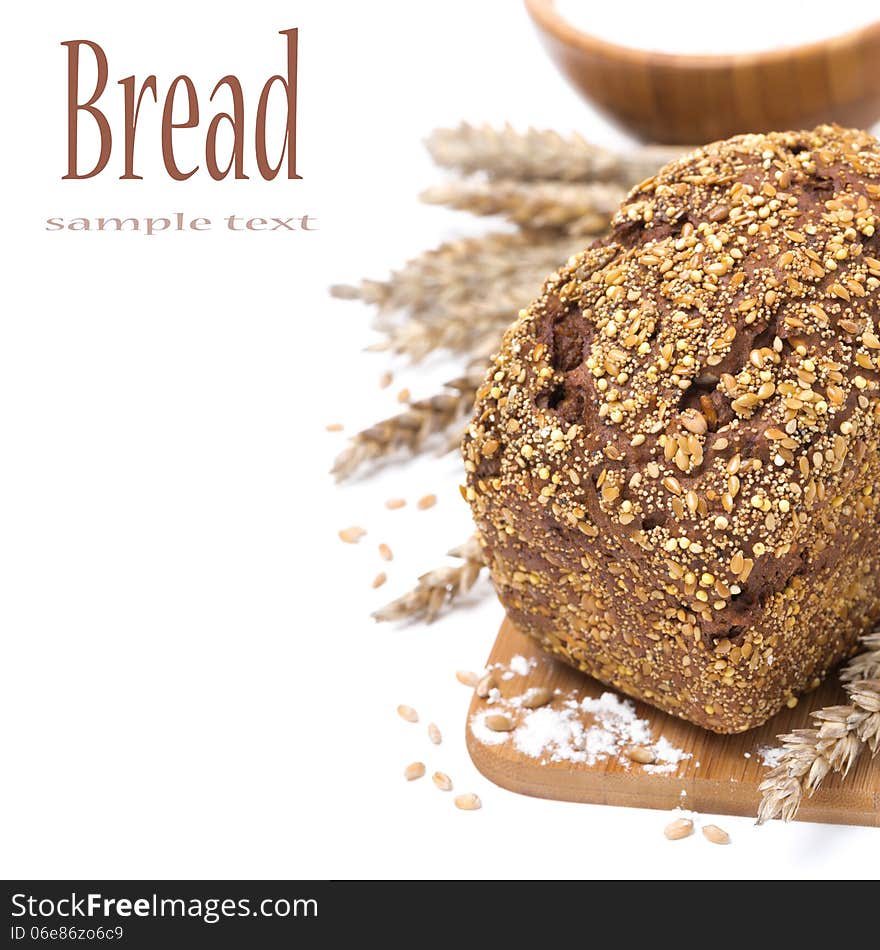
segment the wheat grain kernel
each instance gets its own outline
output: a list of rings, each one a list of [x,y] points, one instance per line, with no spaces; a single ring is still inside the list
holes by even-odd
[[[454,802],[456,807],[461,810],[470,811],[481,809],[482,805],[480,798],[474,793],[465,793],[455,797]]]
[[[627,746],[624,751],[627,757],[632,761],[641,764],[653,764],[656,760],[656,756],[655,751],[647,747],[635,746]]]
[[[419,499],[417,503],[417,508],[420,510],[426,510],[434,506],[437,502],[437,496],[434,494],[427,494]]]
[[[476,687],[477,696],[481,698],[486,698],[494,687],[495,689],[495,681],[492,674],[488,673],[481,679],[479,681]]]
[[[478,674],[472,671],[462,670],[457,670],[455,676],[460,684],[473,688],[477,687],[480,680]]]
[[[442,743],[442,734],[438,726],[432,722],[427,726],[428,737],[432,744],[439,745]]]
[[[363,536],[367,533],[366,530],[359,526],[352,526],[347,528],[339,530],[338,535],[343,542],[350,544],[357,544]]]
[[[432,774],[432,781],[437,788],[442,791],[451,791],[453,788],[453,783],[449,776],[444,773],[438,771]]]
[[[703,826],[702,831],[705,838],[714,844],[725,845],[730,843],[730,838],[729,834],[719,827],[713,824]]]
[[[693,821],[683,818],[678,818],[666,826],[664,830],[665,837],[669,840],[679,840],[691,836],[694,831],[694,825]]]
[[[502,714],[491,714],[486,717],[485,722],[486,726],[491,730],[497,732],[508,732],[513,730],[514,726],[510,718]]]
[[[522,698],[521,705],[525,708],[531,709],[538,708],[545,705],[551,701],[553,697],[553,691],[545,687],[536,687],[528,690]]]
[[[397,713],[401,718],[410,723],[417,723],[419,719],[417,711],[411,706],[400,704],[397,708]]]
[[[407,781],[413,781],[422,778],[426,772],[426,768],[423,762],[413,762],[406,767],[404,771],[404,776]]]
[[[387,580],[387,576],[385,572],[379,572],[375,577],[372,582],[372,588],[376,589],[382,586]]]
[[[389,562],[393,560],[393,553],[391,549],[388,545],[384,543],[380,543],[378,547],[379,554],[382,559]]]

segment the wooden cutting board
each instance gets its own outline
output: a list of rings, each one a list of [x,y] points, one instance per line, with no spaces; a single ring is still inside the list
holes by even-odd
[[[755,815],[759,799],[758,786],[767,770],[758,749],[776,745],[776,735],[810,725],[809,710],[845,702],[845,695],[836,680],[829,680],[792,710],[784,710],[762,728],[734,736],[718,736],[638,702],[637,715],[651,723],[654,741],[663,736],[676,748],[692,755],[668,774],[652,774],[637,764],[620,762],[615,755],[591,765],[579,763],[544,761],[519,752],[511,739],[495,745],[482,743],[471,730],[472,716],[487,708],[486,702],[474,695],[468,716],[467,747],[478,770],[497,785],[522,794],[544,798],[580,802],[663,809],[680,806],[709,814]],[[828,777],[818,792],[801,806],[798,820],[854,825],[880,826],[880,756],[872,761],[864,754],[847,778]],[[535,667],[527,675],[497,680],[502,696],[518,696],[530,687],[544,686],[581,697],[599,697],[608,688],[544,654],[531,639],[521,634],[505,619],[486,665],[499,664],[506,669],[515,655],[536,661]]]

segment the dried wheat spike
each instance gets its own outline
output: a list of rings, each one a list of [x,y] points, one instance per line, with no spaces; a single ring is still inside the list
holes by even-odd
[[[430,624],[443,608],[471,589],[485,566],[482,550],[476,538],[471,538],[463,544],[449,551],[449,555],[464,560],[461,566],[437,568],[421,576],[416,586],[411,591],[374,612],[373,617],[380,622],[404,620],[423,620]]]
[[[444,386],[449,391],[411,402],[404,412],[388,418],[354,435],[345,450],[337,457],[331,470],[338,481],[349,477],[369,462],[384,459],[398,452],[415,454],[429,447],[433,436],[448,430],[451,426],[462,423],[473,407],[476,391],[485,379],[485,365],[482,361],[476,365],[470,366],[461,377],[448,381]]]
[[[440,128],[431,133],[426,142],[430,154],[438,165],[467,174],[482,172],[494,179],[507,178],[524,181],[553,180],[574,182],[615,181],[631,186],[655,173],[662,165],[688,151],[682,147],[646,147],[625,155],[618,155],[588,142],[577,133],[565,136],[550,130],[543,131],[531,128],[520,133],[507,124],[499,129],[486,125],[477,126],[463,123],[456,128]]]
[[[437,318],[426,322],[414,319],[387,327],[383,340],[367,348],[375,352],[388,351],[407,356],[415,364],[439,349],[471,355],[490,353],[498,348],[504,332],[516,318],[520,309],[528,305],[538,294],[547,270],[539,276],[531,274],[525,283],[511,286],[492,293],[490,288],[485,299],[445,308]]]
[[[572,235],[595,235],[606,229],[611,216],[617,209],[626,192],[621,186],[609,183],[576,183],[545,181],[526,182],[505,179],[494,181],[452,181],[428,189],[421,194],[422,201],[432,204],[440,204],[482,215],[502,214],[522,227],[553,229]]]
[[[837,772],[845,777],[865,747],[874,757],[880,749],[880,680],[874,675],[870,678],[860,678],[859,671],[873,670],[875,674],[880,664],[880,636],[874,634],[862,640],[870,649],[849,662],[840,674],[851,704],[824,708],[811,714],[817,724],[816,728],[801,729],[779,737],[784,751],[779,764],[769,772],[759,788],[763,796],[758,811],[758,825],[780,816],[785,822],[794,818],[804,797],[812,794],[830,772]]]
[[[334,285],[329,292],[340,299],[359,299],[378,308],[380,330],[386,325],[388,315],[406,309],[408,318],[417,317],[426,320],[438,319],[450,308],[480,300],[491,299],[497,291],[514,283],[522,284],[534,274],[536,289],[546,275],[582,247],[582,242],[563,239],[556,233],[535,231],[499,232],[444,243],[411,259],[385,281],[365,280],[358,285]]]
[[[409,303],[402,313],[391,315],[381,308],[374,325],[385,337],[368,348],[374,351],[390,351],[408,356],[412,362],[418,362],[439,349],[475,355],[490,352],[497,348],[504,330],[515,318],[517,313],[537,295],[546,276],[582,247],[582,239],[567,237],[550,240],[544,234],[533,236],[537,243],[528,245],[506,242],[477,243],[473,255],[444,255],[441,273],[429,254],[422,257],[422,273],[417,262],[407,265],[406,295]],[[400,300],[402,285],[395,286],[394,295]]]
[[[629,188],[640,184],[653,177],[662,167],[671,162],[681,159],[696,150],[697,146],[678,145],[674,146],[654,145],[645,145],[629,153],[625,153],[620,156],[621,172],[618,179]]]
[[[528,253],[540,240],[540,236],[528,235],[521,232],[493,232],[485,235],[448,241],[411,259],[384,281],[366,279],[356,286],[343,284],[330,287],[331,295],[343,299],[359,299],[387,311],[408,308],[416,310],[432,307],[437,294],[462,289],[468,289],[485,281],[510,275],[521,253]]]
[[[880,678],[880,633],[875,633],[861,639],[867,649],[853,658],[840,672],[840,679],[844,682],[851,682],[855,680]]]

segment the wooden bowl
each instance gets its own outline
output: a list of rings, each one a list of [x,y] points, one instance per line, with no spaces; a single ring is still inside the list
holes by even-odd
[[[553,0],[526,0],[527,8],[553,61],[578,91],[605,115],[639,138],[657,143],[696,144],[721,139],[737,133],[810,128],[827,121],[865,129],[880,120],[880,21],[825,41],[767,52],[717,55],[677,55],[612,45],[577,29],[557,13]]]

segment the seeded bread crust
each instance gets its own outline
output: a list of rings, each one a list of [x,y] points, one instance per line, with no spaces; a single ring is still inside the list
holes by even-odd
[[[880,617],[880,315],[880,235],[880,145],[867,133],[823,125],[813,131],[740,136],[699,149],[635,188],[613,219],[610,236],[572,259],[548,280],[539,299],[510,328],[481,391],[463,444],[469,500],[498,594],[515,624],[561,658],[611,686],[715,732],[733,733],[757,726],[820,682]]]

